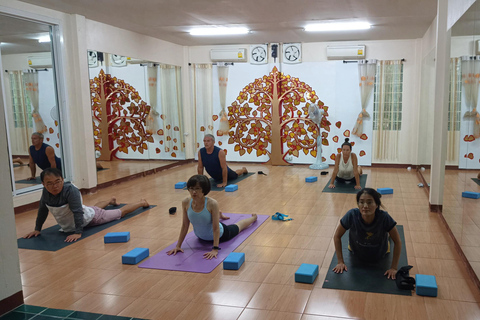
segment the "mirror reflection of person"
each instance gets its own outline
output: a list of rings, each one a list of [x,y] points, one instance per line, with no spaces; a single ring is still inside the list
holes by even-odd
[[[198,151],[198,166],[197,170],[199,175],[203,175],[204,168],[211,177],[216,181],[223,181],[217,184],[217,187],[222,188],[228,185],[227,184],[228,180],[233,180],[238,178],[238,176],[249,173],[245,167],[234,171],[227,166],[225,152],[218,147],[215,146],[215,137],[210,134],[206,134],[203,140],[205,146]]]
[[[61,162],[60,158],[56,156],[53,148],[49,145],[44,143],[44,136],[42,133],[34,132],[31,137],[32,144],[29,149],[29,165],[31,173],[31,177],[27,178],[27,180],[36,180],[36,165],[43,170],[49,168],[58,168],[61,172]]]
[[[355,182],[354,189],[361,190],[360,177],[362,173],[362,168],[358,164],[358,159],[355,153],[351,152],[353,146],[349,142],[349,138],[346,138],[344,143],[342,145],[342,149],[341,153],[337,154],[335,161],[335,165],[330,184],[328,188],[335,188],[335,180],[342,183],[349,182]]]
[[[257,220],[257,215],[253,214],[248,218],[239,221],[234,224],[226,225],[220,222],[220,214],[217,201],[207,196],[210,191],[211,187],[209,179],[203,175],[194,175],[188,180],[187,185],[190,197],[185,198],[182,202],[183,215],[181,231],[175,248],[167,252],[167,255],[175,255],[179,252],[184,252],[181,246],[189,230],[190,223],[192,223],[195,235],[200,239],[207,241],[211,241],[213,245],[212,250],[203,254],[204,259],[216,258],[220,249],[219,244],[233,238]]]
[[[399,233],[396,227],[396,222],[386,211],[380,210],[381,204],[381,196],[376,190],[369,188],[365,188],[358,192],[356,198],[358,207],[348,211],[340,221],[334,235],[334,242],[338,263],[333,270],[336,273],[342,273],[348,270],[344,262],[343,256],[341,239],[345,232],[349,229],[349,243],[348,248],[354,255],[358,259],[370,262],[378,261],[390,252],[390,247],[389,236],[394,241],[394,249],[391,267],[384,274],[389,279],[395,279],[398,267],[402,246]]]
[[[16,158],[12,158],[12,162],[17,164],[21,166],[25,165],[24,164],[24,162],[20,159],[22,158],[18,157]]]
[[[149,207],[148,202],[142,198],[139,202],[128,204],[120,208],[111,210],[103,210],[109,205],[117,206],[117,202],[115,196],[109,199],[98,203],[93,206],[84,206],[80,192],[74,185],[69,182],[64,182],[61,171],[56,168],[46,168],[40,175],[44,188],[42,194],[36,220],[35,230],[24,236],[26,239],[41,235],[42,227],[50,211],[60,226],[62,232],[73,232],[73,234],[67,236],[64,242],[73,242],[81,238],[84,227],[89,227],[103,224],[119,219],[141,207]]]

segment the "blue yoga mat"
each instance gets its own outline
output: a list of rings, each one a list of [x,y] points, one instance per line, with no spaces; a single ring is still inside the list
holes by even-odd
[[[342,250],[345,263],[349,271],[339,274],[335,273],[331,270],[339,263],[335,252],[330,265],[322,288],[381,293],[411,296],[411,290],[402,290],[397,287],[395,280],[387,279],[384,275],[385,271],[390,269],[393,256],[394,246],[393,241],[391,241],[391,252],[378,262],[372,263],[365,262],[355,257],[348,249],[348,239],[349,232],[347,231],[342,238]],[[397,224],[397,229],[399,233],[402,244],[402,249],[399,261],[398,268],[408,265],[403,226]]]
[[[42,230],[40,236],[28,239],[21,238],[17,239],[18,249],[25,249],[49,251],[56,251],[72,244],[76,242],[65,242],[66,237],[74,232],[67,233],[59,231],[60,225],[56,225]],[[124,217],[118,220],[112,221],[108,223],[96,226],[84,228],[81,238],[76,241],[77,242],[119,223],[155,207],[155,205],[152,205],[147,208],[140,208],[128,214]],[[126,204],[121,204],[117,206],[106,206],[106,210],[118,209],[124,206]]]

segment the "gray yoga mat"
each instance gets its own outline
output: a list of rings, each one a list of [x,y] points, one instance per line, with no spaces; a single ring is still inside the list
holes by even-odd
[[[352,182],[348,183],[342,183],[335,180],[334,184],[336,188],[330,188],[328,187],[330,183],[331,178],[327,183],[323,190],[323,192],[330,193],[348,193],[355,194],[359,191],[354,188],[356,184]],[[362,174],[360,177],[360,184],[362,188],[365,188],[366,183],[367,179],[367,174]]]

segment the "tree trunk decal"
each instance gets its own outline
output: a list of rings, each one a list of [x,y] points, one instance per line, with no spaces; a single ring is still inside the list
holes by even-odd
[[[310,103],[315,104],[324,111],[320,126],[329,132],[331,123],[327,120],[328,112],[328,107],[323,104],[310,86],[296,78],[282,74],[275,66],[269,74],[255,80],[242,89],[237,98],[228,109],[230,130],[228,144],[235,144],[234,150],[241,155],[255,151],[257,156],[269,155],[271,165],[290,165],[284,160],[287,155],[298,157],[302,150],[306,156],[309,153],[316,158],[316,139],[321,129],[308,117],[308,110]],[[328,132],[323,132],[322,137],[322,145],[328,145]],[[285,142],[288,150],[284,152],[283,147]],[[271,151],[266,150],[271,143]]]
[[[141,153],[148,149],[147,142],[154,142],[152,134],[147,132],[146,127],[146,119],[150,111],[150,106],[143,101],[136,90],[132,86],[117,78],[103,72],[103,68],[97,77],[90,81],[93,120],[95,144],[95,149],[100,151],[101,155],[97,160],[112,160],[119,151],[127,153],[130,147],[133,151],[137,150]]]

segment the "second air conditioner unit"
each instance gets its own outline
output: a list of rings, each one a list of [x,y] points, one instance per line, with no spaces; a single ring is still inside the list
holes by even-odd
[[[243,48],[238,48],[236,49],[211,49],[210,52],[210,57],[211,61],[226,62],[247,62],[247,49]]]
[[[37,53],[27,57],[28,61],[28,64],[30,68],[37,69],[52,68],[52,54],[49,52],[43,52],[41,53]]]
[[[366,45],[351,45],[349,46],[327,46],[327,59],[332,60],[355,59],[353,60],[365,59],[366,51]]]

